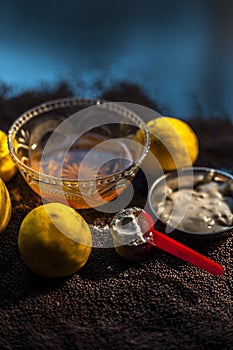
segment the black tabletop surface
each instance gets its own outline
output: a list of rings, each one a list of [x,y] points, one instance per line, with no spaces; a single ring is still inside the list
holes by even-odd
[[[94,248],[87,263],[81,271],[65,279],[48,280],[39,277],[30,272],[23,262],[18,251],[17,240],[20,224],[27,213],[42,202],[28,187],[18,172],[8,185],[12,201],[13,210],[10,222],[6,230],[0,235],[0,349],[191,349],[233,349],[232,292],[233,288],[232,261],[232,231],[224,239],[214,242],[193,241],[174,235],[174,237],[224,266],[225,272],[223,276],[214,276],[154,247],[144,260],[131,263],[122,260],[113,249],[102,249]],[[201,119],[197,118],[189,122],[199,136],[200,152],[197,165],[233,170],[232,155],[232,136],[233,126],[228,119]],[[0,123],[0,128],[6,130],[14,118],[30,106],[19,99],[12,102],[11,113],[4,113]],[[111,215],[102,214],[93,210],[79,211],[89,223],[99,228],[110,223]],[[134,182],[138,195],[135,199],[136,204],[140,204],[140,198],[146,195],[142,175],[139,171]],[[31,108],[36,104],[32,99]],[[158,223],[157,228],[164,230]]]

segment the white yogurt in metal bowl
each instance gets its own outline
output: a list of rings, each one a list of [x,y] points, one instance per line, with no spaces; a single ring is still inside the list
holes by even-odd
[[[149,194],[149,201],[151,209],[158,219],[168,226],[171,232],[174,229],[183,232],[193,234],[199,236],[217,236],[233,228],[233,176],[225,172],[219,170],[208,168],[195,167],[193,168],[184,168],[178,171],[170,173],[161,177],[153,184]]]

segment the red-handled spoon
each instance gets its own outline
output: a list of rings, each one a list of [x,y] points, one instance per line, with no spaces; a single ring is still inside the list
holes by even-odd
[[[190,248],[163,234],[154,229],[154,224],[150,214],[139,208],[135,207],[124,209],[114,217],[110,226],[115,248],[119,255],[129,260],[135,260],[145,255],[152,245],[188,262],[215,275],[220,275],[224,273],[223,267],[213,261]]]

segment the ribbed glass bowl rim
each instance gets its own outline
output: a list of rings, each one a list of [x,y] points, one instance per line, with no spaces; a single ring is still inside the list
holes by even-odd
[[[146,156],[149,150],[150,146],[150,135],[145,122],[140,116],[125,106],[121,105],[121,102],[112,102],[97,98],[79,98],[74,97],[70,98],[66,98],[58,99],[47,101],[36,106],[26,111],[19,116],[12,124],[9,129],[8,134],[8,145],[10,153],[15,163],[26,170],[26,171],[34,174],[38,176],[43,175],[43,183],[45,179],[52,180],[67,182],[74,184],[78,183],[82,184],[86,184],[95,181],[103,181],[114,176],[119,176],[124,173],[135,167],[139,167],[142,162]],[[83,180],[81,179],[76,180],[63,177],[59,177],[53,176],[39,172],[29,166],[25,165],[17,156],[14,151],[14,138],[19,129],[24,125],[26,125],[28,121],[36,117],[41,113],[51,111],[57,108],[76,106],[82,106],[86,108],[104,103],[118,106],[123,110],[133,116],[138,120],[144,130],[145,134],[145,143],[144,150],[141,154],[139,158],[130,165],[123,170],[117,172],[106,176],[102,176]],[[125,176],[123,174],[122,178]]]
[[[205,172],[214,172],[212,173],[219,175],[217,174],[222,175],[229,179],[233,180],[233,174],[227,172],[223,170],[209,167],[185,167],[187,168],[182,168],[178,170],[181,175],[191,171],[194,173],[200,172],[204,173]],[[159,219],[164,225],[168,225],[166,221],[161,219],[159,215],[157,215],[157,214],[153,208],[151,201],[152,195],[155,188],[157,186],[163,181],[170,176],[176,173],[176,171],[172,171],[161,176],[157,179],[155,181],[152,185],[149,191],[148,198],[150,208],[158,220]],[[220,230],[213,232],[196,232],[184,230],[180,228],[175,228],[171,226],[168,226],[174,229],[174,231],[177,231],[183,233],[187,233],[194,236],[199,236],[206,237],[211,236],[218,235],[227,231],[231,230],[233,227],[233,225]]]

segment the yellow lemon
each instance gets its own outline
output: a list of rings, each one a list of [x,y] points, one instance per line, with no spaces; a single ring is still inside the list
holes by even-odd
[[[84,266],[88,259],[91,252],[92,238],[89,226],[80,214],[73,209],[65,205],[57,203],[50,203],[38,207],[32,210],[24,219],[21,225],[18,238],[18,244],[20,253],[25,263],[31,270],[40,275],[46,277],[64,277],[73,274]]]
[[[10,180],[15,174],[17,170],[16,166],[10,155],[8,147],[7,138],[7,137],[6,133],[1,130],[0,131],[0,177],[6,182]]]
[[[196,135],[188,124],[178,119],[169,117],[159,117],[148,122],[147,125],[151,138],[151,142],[150,151],[146,161],[150,172],[153,172],[153,163],[155,164],[153,158],[157,160],[164,171],[170,171],[184,167],[192,166],[198,156],[198,140]],[[139,130],[136,135],[136,140],[141,141],[142,136],[142,132]],[[151,151],[152,155],[149,155]]]
[[[0,232],[2,232],[7,226],[9,222],[11,215],[12,208],[9,193],[3,181],[0,178]]]

